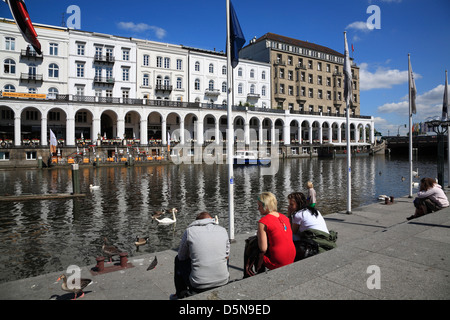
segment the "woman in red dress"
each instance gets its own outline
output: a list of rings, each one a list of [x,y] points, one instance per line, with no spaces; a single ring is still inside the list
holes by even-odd
[[[263,217],[259,221],[257,234],[260,253],[257,270],[264,266],[271,270],[294,262],[296,251],[293,241],[291,226],[288,218],[277,211],[277,201],[275,196],[269,192],[263,192],[258,199],[258,209]]]

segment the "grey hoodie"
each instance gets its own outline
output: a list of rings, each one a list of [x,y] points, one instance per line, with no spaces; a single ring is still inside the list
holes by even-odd
[[[224,228],[216,224],[214,219],[210,218],[196,220],[189,225],[183,235],[178,252],[178,259],[181,261],[190,258],[191,262],[190,282],[193,287],[199,289],[205,289],[224,285],[228,282],[229,276],[227,261],[230,250],[230,244],[227,232]]]

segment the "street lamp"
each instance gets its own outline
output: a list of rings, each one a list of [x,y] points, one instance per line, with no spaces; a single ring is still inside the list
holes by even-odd
[[[435,118],[427,121],[425,123],[427,127],[432,128],[433,132],[437,133],[438,154],[437,161],[437,174],[438,182],[443,188],[444,186],[444,142],[445,138],[444,137],[445,133],[447,133],[450,123],[450,119],[440,120],[439,118]]]
[[[398,128],[398,132],[397,136],[399,137],[400,136],[399,131],[400,127],[404,126],[406,129],[406,124],[402,125],[399,125]]]

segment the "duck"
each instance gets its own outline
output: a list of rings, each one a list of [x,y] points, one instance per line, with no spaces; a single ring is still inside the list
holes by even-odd
[[[135,246],[136,244],[136,251],[139,251],[139,247],[142,245],[146,244],[148,242],[149,238],[150,237],[146,237],[142,238],[136,237]]]
[[[96,190],[100,189],[100,186],[95,186],[91,184],[90,184],[89,188],[91,189],[89,190]]]
[[[416,171],[412,171],[412,174],[415,178],[419,178],[420,177],[419,172],[417,167]]]
[[[108,241],[106,237],[104,239],[104,243],[102,247],[102,251],[108,256],[110,260],[109,262],[111,263],[112,261],[112,256],[118,255],[122,252],[115,246],[111,245],[107,245]]]
[[[176,219],[175,212],[178,212],[178,210],[174,208],[172,209],[171,210],[173,217],[173,219],[169,218],[165,218],[161,219],[155,218],[155,219],[159,224],[166,225],[172,224],[176,222]]]
[[[80,278],[79,283],[79,287],[74,287],[74,283],[70,288],[67,284],[67,278],[65,274],[63,274],[56,280],[58,281],[63,280],[62,287],[61,285],[62,290],[69,292],[73,292],[75,295],[74,299],[71,300],[76,300],[78,293],[81,292],[82,294],[79,298],[85,297],[84,296],[84,294],[83,289],[92,283],[92,279],[88,279]]]
[[[412,185],[413,188],[418,188],[419,187],[419,183],[417,182],[413,182]]]
[[[152,215],[152,219],[155,219],[160,217],[166,213],[167,212],[163,209],[162,211],[154,211],[154,214]]]

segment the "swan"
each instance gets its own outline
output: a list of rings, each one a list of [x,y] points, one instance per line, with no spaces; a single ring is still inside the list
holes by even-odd
[[[178,211],[174,208],[171,210],[173,217],[173,219],[169,218],[165,218],[161,219],[155,218],[155,220],[159,223],[163,225],[167,225],[172,224],[176,222],[176,218],[175,213],[176,212]]]
[[[100,186],[95,186],[91,184],[90,184],[89,188],[91,189],[89,190],[96,190],[100,189]]]
[[[390,198],[386,195],[379,195],[378,198],[378,200],[383,200],[383,202],[386,198]]]

